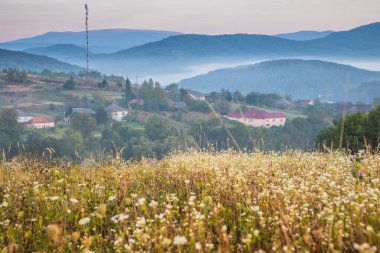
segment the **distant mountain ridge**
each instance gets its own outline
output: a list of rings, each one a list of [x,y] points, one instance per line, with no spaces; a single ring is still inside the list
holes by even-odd
[[[327,95],[336,101],[345,100],[345,93],[352,89],[359,87],[362,83],[380,80],[380,72],[370,71],[356,68],[346,65],[314,60],[274,60],[246,66],[216,70],[206,74],[183,80],[179,83],[181,87],[207,92],[224,88],[234,91],[239,90],[244,93],[254,91],[266,93],[276,93],[284,95],[288,94],[297,99],[304,98],[315,98],[321,95]],[[371,101],[372,97],[367,99]]]
[[[177,32],[165,31],[129,29],[104,29],[100,30],[90,30],[89,35],[91,50],[95,53],[110,53],[140,45],[155,41],[157,41],[167,37],[182,34]],[[74,44],[82,47],[86,45],[85,37],[85,31],[79,32],[50,32],[36,36],[3,43],[0,43],[0,48],[11,50],[17,50],[22,51],[30,48],[45,47],[57,44]]]
[[[304,41],[317,39],[325,37],[335,32],[336,31],[327,30],[329,31],[301,31],[290,33],[285,33],[273,35],[276,37],[292,40],[300,41]]]
[[[332,61],[337,58],[352,59],[380,59],[380,23],[374,23],[343,32],[336,32],[320,39],[304,41],[297,41],[265,35],[236,34],[230,35],[201,35],[191,34],[172,36],[159,41],[149,43],[110,54],[100,55],[93,55],[91,59],[91,65],[106,72],[113,72],[138,75],[148,75],[153,73],[177,73],[195,65],[206,64],[215,62],[220,63],[248,61],[271,59],[298,58],[307,58],[328,59]]]
[[[0,49],[0,69],[7,68],[15,68],[34,71],[41,71],[45,69],[48,69],[54,72],[78,72],[85,69],[80,67],[66,63],[50,57],[30,54],[25,52],[14,51],[2,49]]]
[[[68,59],[66,58],[70,57],[75,57],[79,56],[84,57],[86,56],[86,49],[85,47],[81,47],[73,44],[57,44],[45,47],[30,48],[23,51],[25,52],[38,55],[43,55],[51,57],[62,60]],[[93,52],[89,52],[90,55]]]

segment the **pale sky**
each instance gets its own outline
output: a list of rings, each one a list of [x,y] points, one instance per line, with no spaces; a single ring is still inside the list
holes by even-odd
[[[380,0],[86,0],[0,0],[0,41],[5,41],[37,35],[50,31],[79,31],[84,29],[84,3],[89,4],[90,14],[90,29],[123,28],[166,30],[188,33],[209,34],[251,33],[270,34],[289,32],[301,30],[347,30],[361,25],[380,21]]]

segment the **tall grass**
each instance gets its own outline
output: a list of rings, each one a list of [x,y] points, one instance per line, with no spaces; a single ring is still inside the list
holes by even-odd
[[[140,162],[95,166],[81,167],[67,163],[55,164],[39,161],[16,161],[1,164],[0,175],[0,246],[6,252],[56,251],[61,252],[206,252],[305,252],[361,251],[375,252],[380,246],[380,155],[365,156],[360,160],[342,153],[317,153],[285,152],[281,154],[260,152],[249,154],[229,151],[220,153],[192,151],[184,154],[173,154],[162,160],[144,160]]]

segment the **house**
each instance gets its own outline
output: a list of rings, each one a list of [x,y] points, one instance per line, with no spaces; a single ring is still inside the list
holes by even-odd
[[[304,99],[296,101],[298,103],[296,104],[305,105],[314,105],[314,100],[308,99]]]
[[[33,117],[23,111],[22,111],[18,109],[16,110],[17,112],[17,117],[16,119],[18,123],[26,123],[32,120],[33,118]]]
[[[268,112],[261,110],[259,110],[255,109],[244,113],[242,112],[234,112],[230,113],[225,117],[231,120],[238,121],[244,124],[255,127],[264,127],[268,128],[274,126],[281,126],[285,125],[286,120],[286,116],[283,113],[279,112]]]
[[[108,117],[110,118],[117,121],[121,121],[128,113],[127,109],[124,108],[114,104],[112,104],[105,108],[106,113],[107,112]]]
[[[194,99],[197,100],[202,101],[206,100],[206,95],[200,92],[192,90],[187,90],[189,96]]]
[[[177,102],[175,102],[169,103],[169,108],[172,110],[186,110],[188,108],[187,104],[181,101]]]
[[[135,108],[140,107],[144,105],[145,101],[144,99],[134,99],[128,102],[128,107],[131,108]]]
[[[373,108],[373,106],[372,105],[364,104],[357,104],[355,107],[356,111],[358,112],[362,112],[366,113],[372,110]]]
[[[38,128],[36,129],[50,128],[55,126],[55,121],[47,117],[35,117],[29,121],[26,126],[28,128]]]

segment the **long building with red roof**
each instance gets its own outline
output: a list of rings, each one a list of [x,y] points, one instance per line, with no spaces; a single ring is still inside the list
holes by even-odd
[[[38,129],[45,128],[50,128],[55,126],[55,121],[47,117],[34,117],[32,120],[27,123],[26,127],[29,128],[40,128]]]
[[[286,116],[281,112],[267,112],[262,110],[258,110],[256,109],[246,112],[234,112],[230,113],[226,116],[228,119],[238,121],[244,124],[255,127],[266,127],[268,128],[274,126],[282,126],[285,124],[286,120]]]

